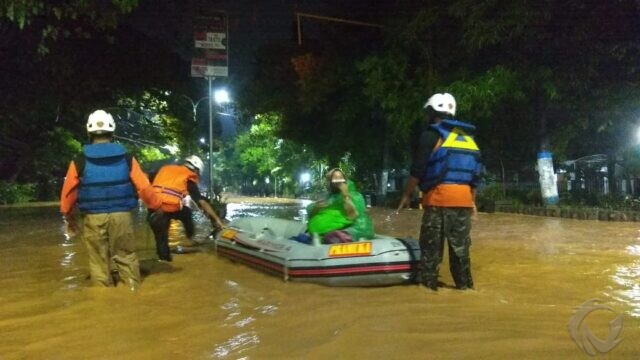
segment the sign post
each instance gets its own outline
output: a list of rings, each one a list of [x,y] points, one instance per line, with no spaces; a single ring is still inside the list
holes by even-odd
[[[194,21],[194,47],[195,49],[191,64],[191,77],[205,77],[208,81],[209,121],[209,178],[208,195],[213,201],[213,103],[214,99],[212,85],[212,81],[217,77],[228,77],[228,22],[226,13],[221,11],[214,11],[206,16],[196,18]]]

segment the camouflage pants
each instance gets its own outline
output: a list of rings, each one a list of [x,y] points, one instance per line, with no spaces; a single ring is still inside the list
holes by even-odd
[[[421,280],[424,285],[432,289],[436,289],[440,264],[442,260],[445,240],[447,239],[450,268],[456,287],[461,289],[474,287],[471,275],[469,249],[471,244],[470,233],[472,208],[426,207],[423,215],[420,236],[421,260]]]
[[[92,282],[106,286],[115,286],[112,275],[112,271],[117,271],[119,278],[131,287],[138,287],[140,280],[139,262],[135,251],[135,241],[133,232],[132,217],[131,212],[113,212],[115,213],[92,214],[86,214],[83,219],[83,239],[87,247]]]

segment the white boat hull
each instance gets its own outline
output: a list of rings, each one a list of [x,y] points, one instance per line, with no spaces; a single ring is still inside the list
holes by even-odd
[[[371,240],[339,244],[319,244],[316,239],[315,244],[305,244],[290,238],[305,231],[305,224],[298,221],[261,217],[236,219],[230,223],[229,229],[218,234],[215,239],[216,250],[219,255],[281,277],[286,280],[315,283],[331,286],[387,286],[415,282],[420,255],[418,241],[410,239],[405,240],[379,235]]]

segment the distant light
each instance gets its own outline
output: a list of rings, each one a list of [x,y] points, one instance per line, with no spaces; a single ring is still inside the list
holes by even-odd
[[[202,136],[199,140],[201,144],[205,144],[205,138],[203,137]]]
[[[306,172],[305,172],[300,175],[300,182],[304,184],[310,182],[311,178],[311,177],[310,173]]]
[[[216,103],[221,104],[230,102],[230,100],[229,93],[224,89],[220,89],[215,91],[214,95],[214,99]]]
[[[268,184],[270,183],[270,178],[268,177],[265,178],[265,183]]]

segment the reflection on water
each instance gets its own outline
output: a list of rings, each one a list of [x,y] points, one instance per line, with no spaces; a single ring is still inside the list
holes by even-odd
[[[627,303],[632,307],[630,314],[636,317],[640,317],[640,244],[626,246],[626,251],[635,258],[633,262],[625,265],[623,264],[617,265],[615,274],[611,277],[623,288],[618,291],[619,295],[617,299],[622,302]],[[640,237],[637,238],[638,242],[640,243]]]
[[[394,358],[474,359],[479,358],[585,358],[583,354],[571,340],[566,327],[575,307],[594,297],[624,315],[623,340],[611,353],[611,358],[639,358],[640,350],[640,248],[639,224],[555,219],[507,214],[481,214],[472,231],[472,269],[477,289],[468,293],[446,288],[433,295],[414,285],[382,288],[331,288],[311,284],[289,283],[217,256],[206,248],[199,252],[175,256],[171,265],[146,260],[147,274],[139,291],[134,294],[124,287],[105,289],[89,287],[86,250],[78,237],[64,239],[56,208],[35,209],[0,209],[0,344],[0,359],[41,359],[125,358],[130,359]],[[304,216],[304,203],[276,199],[231,199],[227,217],[272,215],[291,219]],[[399,237],[418,237],[421,211],[409,209],[399,214],[390,209],[370,208],[377,232]],[[154,241],[142,215],[137,217],[136,233],[140,258],[151,259],[155,256]],[[606,338],[609,318],[595,316],[589,316],[589,328],[602,339]],[[210,230],[209,221],[197,213],[197,237],[206,238]],[[445,255],[440,280],[452,286]]]
[[[305,207],[312,202],[309,200],[301,200],[298,202],[276,203],[231,203],[227,205],[227,219],[231,220],[238,217],[245,217],[268,216],[287,219],[304,220],[306,214]]]
[[[242,333],[235,336],[228,340],[224,343],[217,346],[212,354],[214,358],[223,358],[233,353],[235,355],[242,355],[245,351],[254,347],[260,343],[258,334],[254,331],[251,331],[247,333]]]

